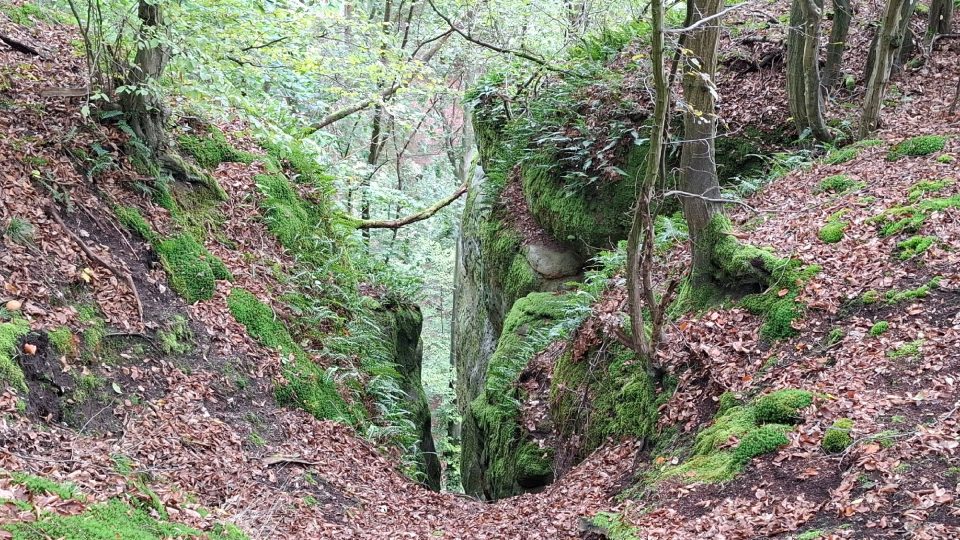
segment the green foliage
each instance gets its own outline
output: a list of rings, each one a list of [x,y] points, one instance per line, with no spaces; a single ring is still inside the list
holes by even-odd
[[[947,154],[943,154],[938,156],[936,160],[938,163],[945,164],[950,164],[956,161],[956,159],[953,155]]]
[[[247,152],[237,150],[228,142],[223,132],[212,125],[205,133],[199,133],[192,135],[181,135],[178,139],[179,147],[193,157],[202,168],[214,169],[221,163],[228,162],[251,163],[256,157]]]
[[[862,303],[865,305],[869,305],[874,304],[880,300],[880,295],[878,291],[874,290],[869,290],[864,292],[861,298]]]
[[[827,429],[822,440],[821,445],[824,451],[832,454],[842,452],[854,442],[851,433],[854,424],[852,420],[846,418],[842,418],[835,421],[831,427]]]
[[[871,326],[869,330],[869,335],[874,337],[878,337],[885,333],[889,330],[889,322],[885,321],[879,321]]]
[[[924,135],[907,139],[894,146],[889,152],[887,156],[887,160],[894,161],[907,156],[925,156],[943,150],[947,141],[947,137],[934,135]]]
[[[145,240],[152,243],[156,241],[156,236],[150,225],[141,214],[137,208],[133,207],[118,206],[114,207],[114,212],[121,224],[129,230],[136,233]]]
[[[925,180],[918,182],[911,187],[908,194],[908,198],[909,202],[914,203],[930,194],[940,192],[956,183],[950,179],[942,179],[940,180]]]
[[[245,326],[249,335],[265,346],[276,349],[294,360],[284,365],[283,373],[285,381],[276,388],[277,401],[284,405],[294,405],[302,408],[319,419],[329,419],[348,422],[351,418],[348,406],[338,392],[334,381],[322,368],[315,363],[291,337],[286,327],[269,306],[262,303],[252,294],[242,288],[233,288],[227,300],[228,306],[235,319]]]
[[[924,343],[924,339],[918,339],[911,342],[906,343],[898,347],[887,352],[887,356],[892,359],[918,358],[922,355],[921,347]]]
[[[323,217],[317,214],[315,207],[307,204],[302,200],[284,175],[280,174],[256,175],[255,180],[263,196],[261,204],[269,230],[274,234],[283,246],[304,255],[310,253],[312,247],[308,242],[316,235],[327,229]]]
[[[23,392],[28,392],[24,374],[14,358],[17,353],[17,347],[20,337],[28,333],[30,329],[29,323],[23,319],[15,318],[5,323],[0,323],[0,382],[4,382]]]
[[[795,389],[785,389],[762,396],[755,401],[755,410],[758,423],[785,424],[796,424],[801,418],[797,411],[810,405],[813,399],[813,395],[807,391]]]
[[[74,357],[78,355],[77,342],[74,335],[69,327],[62,326],[55,329],[49,330],[47,333],[48,339],[58,353],[68,357]]]
[[[937,238],[932,236],[913,236],[897,244],[897,248],[900,260],[909,260],[923,253],[937,241]]]
[[[853,190],[859,190],[866,186],[864,182],[857,181],[845,174],[839,174],[827,177],[818,184],[818,192],[830,192],[840,194]]]
[[[654,222],[655,239],[656,249],[662,252],[667,250],[676,245],[685,242],[689,239],[689,232],[687,224],[682,213],[679,211],[670,216],[664,215],[657,215]]]
[[[846,334],[845,330],[840,327],[834,327],[829,333],[826,340],[827,346],[832,346],[838,343],[843,339]]]
[[[184,233],[170,239],[161,241],[154,247],[164,267],[170,276],[171,285],[187,302],[192,303],[211,298],[215,290],[215,280],[232,280],[232,276],[221,260],[211,254],[189,233]]]
[[[812,530],[806,531],[797,536],[795,540],[816,540],[826,535],[827,531],[823,529],[816,529]]]
[[[35,495],[39,495],[50,494],[55,495],[64,500],[68,500],[73,499],[82,500],[77,490],[76,486],[70,483],[59,484],[48,479],[30,474],[18,472],[12,472],[11,477],[14,484],[22,485],[26,490]]]
[[[5,529],[12,534],[12,540],[41,540],[51,538],[70,540],[162,540],[174,538],[190,538],[216,540],[240,540],[246,538],[237,528],[228,526],[215,527],[212,531],[204,533],[181,524],[177,524],[151,517],[147,511],[136,508],[117,499],[112,499],[107,502],[89,506],[80,514],[66,516],[48,512],[41,513],[38,521],[4,525]]]

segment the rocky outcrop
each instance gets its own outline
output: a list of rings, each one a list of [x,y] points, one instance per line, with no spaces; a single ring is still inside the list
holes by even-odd
[[[418,306],[412,305],[398,306],[386,305],[375,312],[385,344],[388,348],[400,377],[398,382],[406,396],[405,407],[415,427],[418,439],[418,447],[417,466],[424,479],[424,483],[433,490],[439,490],[441,486],[441,468],[435,447],[431,429],[431,412],[422,384],[421,374],[423,357],[423,351],[421,335],[422,325],[422,315]]]

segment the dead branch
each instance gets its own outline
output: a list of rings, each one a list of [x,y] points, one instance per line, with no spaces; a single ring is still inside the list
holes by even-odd
[[[42,56],[39,50],[32,46],[26,43],[13,38],[4,34],[0,34],[0,41],[2,41],[13,49],[19,52],[36,56]]]
[[[47,213],[63,230],[70,238],[75,243],[79,246],[89,259],[95,262],[112,273],[117,277],[125,280],[133,295],[135,300],[140,323],[143,324],[143,307],[136,287],[130,272],[122,272],[95,253],[65,224],[53,204],[49,204],[46,208]]]
[[[754,213],[761,213],[761,211],[756,209],[740,200],[721,198],[713,198],[698,194],[676,190],[672,190],[662,193],[663,197],[675,196],[680,197],[688,197],[697,198],[708,202],[726,204],[735,204],[743,207]]]
[[[396,229],[410,224],[428,219],[463,195],[467,190],[470,184],[464,183],[452,194],[429,207],[414,214],[409,215],[405,217],[393,220],[362,220],[357,222],[356,227],[359,229]]]

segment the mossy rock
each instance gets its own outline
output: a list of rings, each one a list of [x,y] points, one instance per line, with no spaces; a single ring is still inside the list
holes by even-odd
[[[835,421],[831,427],[825,433],[821,443],[821,446],[825,452],[833,454],[842,452],[854,442],[851,433],[854,423],[849,419],[843,418]]]
[[[211,254],[189,233],[184,233],[167,240],[161,241],[154,247],[164,267],[170,276],[171,286],[189,303],[206,300],[213,296],[216,280],[232,280],[232,275],[221,260]]]

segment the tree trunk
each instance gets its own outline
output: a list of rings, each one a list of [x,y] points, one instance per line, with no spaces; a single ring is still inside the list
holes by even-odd
[[[663,0],[651,0],[650,8],[652,14],[651,51],[650,56],[654,79],[655,102],[649,147],[644,174],[637,187],[637,198],[627,248],[628,297],[632,346],[642,361],[646,362],[648,371],[655,375],[654,355],[660,336],[658,320],[662,320],[662,309],[658,310],[652,283],[652,274],[654,235],[651,204],[654,190],[661,182],[663,170],[662,166],[663,148],[666,135],[670,95],[664,63],[664,9]],[[651,313],[652,333],[648,339],[644,322],[644,306]]]
[[[719,22],[715,20],[700,27],[687,35],[685,46],[690,52],[685,60],[682,82],[684,97],[687,108],[684,112],[684,143],[682,147],[680,167],[682,188],[685,192],[702,196],[711,199],[719,199],[721,195],[715,160],[715,143],[717,120],[713,85],[716,71]],[[712,273],[711,255],[713,247],[705,243],[702,234],[715,214],[723,211],[720,204],[697,197],[682,197],[683,212],[688,225],[693,250],[692,279],[695,285],[704,276]],[[690,24],[717,13],[721,5],[721,0],[694,0]]]
[[[162,74],[169,57],[169,52],[166,46],[166,30],[160,5],[141,0],[138,5],[138,14],[141,24],[139,31],[138,42],[142,44],[156,43],[152,46],[142,46],[138,49],[133,66],[128,69],[124,84],[143,91],[125,93],[119,100],[128,124],[139,139],[156,155],[164,153],[169,145],[165,127],[167,115],[164,105],[156,90],[155,86]]]
[[[787,48],[786,71],[788,101],[789,109],[798,133],[802,133],[808,129],[809,125],[807,117],[805,94],[806,82],[803,68],[804,46],[803,26],[804,20],[801,4],[804,0],[792,0],[787,39]]]
[[[899,47],[895,59],[894,69],[899,70],[903,67],[913,54],[915,50],[915,45],[916,37],[909,24],[916,7],[916,0],[904,0],[901,8],[900,19],[900,24],[898,33],[899,39]]]
[[[827,49],[826,63],[823,74],[823,87],[829,90],[834,88],[839,83],[842,66],[842,59],[848,35],[852,16],[850,0],[833,0],[834,11],[831,32]]]
[[[890,75],[892,65],[898,50],[900,39],[897,34],[900,30],[902,10],[905,0],[887,0],[885,11],[878,33],[875,46],[872,52],[872,63],[866,91],[858,136],[862,139],[870,135],[877,127],[882,101]]]
[[[954,7],[954,0],[932,0],[929,13],[928,24],[928,28],[926,34],[926,38],[928,46],[936,35],[947,34],[951,32]]]
[[[821,141],[828,141],[832,140],[823,116],[823,100],[820,87],[819,54],[820,44],[820,24],[822,17],[822,0],[798,0],[801,5],[801,10],[804,21],[804,44],[802,61],[804,78],[804,105],[806,112],[806,122],[814,137]]]

